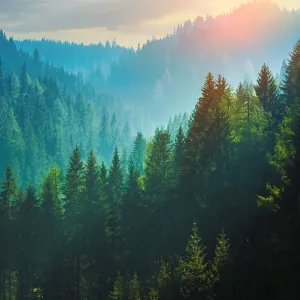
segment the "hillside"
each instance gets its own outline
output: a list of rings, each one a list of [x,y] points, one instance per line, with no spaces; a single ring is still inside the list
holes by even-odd
[[[141,104],[145,110],[151,113],[151,118],[158,124],[166,123],[170,114],[190,111],[203,83],[203,79],[208,71],[222,74],[235,86],[248,75],[254,81],[263,62],[268,64],[274,74],[280,73],[282,62],[287,56],[295,41],[299,37],[300,23],[300,11],[292,11],[282,10],[275,4],[268,2],[253,2],[246,4],[242,4],[231,12],[213,17],[199,17],[193,21],[186,21],[183,25],[179,25],[175,32],[162,39],[149,41],[135,52],[131,50],[120,50],[116,45],[111,48],[107,47],[107,52],[99,51],[98,62],[93,53],[91,62],[82,64],[78,57],[74,55],[74,64],[79,63],[89,76],[85,77],[88,82],[93,82],[102,89],[119,97],[123,100]],[[62,44],[56,45],[51,42],[23,41],[25,42],[17,42],[18,47],[33,50],[36,46],[41,53],[41,57],[51,60],[56,64],[61,64],[62,60],[49,53],[51,48],[60,50],[65,54],[69,48],[77,48],[68,44]],[[77,46],[84,57],[88,57],[91,52],[98,51],[96,46],[82,46]],[[69,67],[69,59],[63,64]],[[105,57],[116,58],[113,62]],[[107,81],[102,79],[108,75]],[[253,22],[253,15],[255,15],[255,22]],[[102,60],[106,60],[104,66]],[[78,70],[75,66],[72,70]]]

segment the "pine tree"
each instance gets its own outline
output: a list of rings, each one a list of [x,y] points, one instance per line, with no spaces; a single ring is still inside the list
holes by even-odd
[[[113,114],[110,125],[111,144],[111,148],[114,149],[118,143],[119,135],[119,129],[117,119],[115,114]]]
[[[120,204],[120,224],[122,240],[122,247],[124,267],[128,272],[133,271],[134,264],[137,260],[137,255],[135,251],[136,247],[140,242],[138,234],[138,229],[140,225],[141,211],[141,193],[138,182],[139,176],[139,171],[135,167],[132,159],[129,163],[128,174],[126,180],[126,184],[125,191],[124,195]]]
[[[126,148],[123,148],[121,160],[122,170],[124,175],[127,175],[128,171],[128,157]]]
[[[22,67],[21,78],[21,92],[23,97],[25,97],[27,93],[31,83],[31,79],[27,71],[27,68],[25,62]]]
[[[113,291],[110,292],[109,297],[110,300],[124,300],[125,293],[124,282],[124,278],[118,273],[114,284]]]
[[[175,140],[174,159],[173,166],[173,170],[174,174],[177,178],[175,179],[178,179],[179,171],[182,166],[183,160],[184,160],[185,148],[185,137],[183,129],[183,128],[180,124]]]
[[[91,150],[86,164],[85,179],[85,186],[84,190],[85,200],[86,201],[90,203],[95,202],[97,202],[97,197],[98,193],[97,188],[98,173],[97,168],[97,161],[95,156],[93,150]]]
[[[142,174],[144,171],[144,163],[146,155],[146,140],[141,132],[138,132],[134,140],[133,145],[132,158],[136,167],[139,171]]]
[[[62,258],[57,258],[55,253],[60,252],[61,254],[62,247],[58,246],[62,244],[62,228],[60,223],[62,214],[61,212],[62,208],[60,200],[59,185],[60,187],[60,170],[54,165],[48,172],[41,187],[41,213],[38,222],[40,230],[38,231],[39,249],[41,259],[41,263],[43,267],[43,297],[46,299],[53,299],[58,293],[55,283],[55,269]]]
[[[24,295],[28,294],[31,295],[33,287],[34,271],[36,262],[36,257],[38,250],[37,238],[38,236],[38,211],[37,207],[38,203],[35,191],[31,183],[27,188],[25,197],[23,202],[20,208],[20,223],[19,232],[20,244],[23,246],[20,250],[20,256],[22,275],[26,280],[26,283],[21,282],[21,289]]]
[[[5,72],[3,67],[1,57],[0,60],[0,98],[6,96],[7,89],[6,88],[6,79]]]
[[[217,244],[215,250],[215,255],[213,264],[212,268],[214,275],[215,279],[219,280],[221,271],[224,266],[228,261],[229,259],[229,255],[230,245],[229,240],[223,230],[223,232],[218,236],[217,240]]]
[[[206,133],[211,115],[211,110],[214,106],[216,99],[217,93],[216,95],[214,78],[211,73],[207,74],[205,83],[202,89],[202,97],[200,97],[197,103],[189,122],[189,126],[186,138],[186,150],[184,172],[190,172],[195,173],[196,169],[199,164],[199,152],[203,143],[203,139]]]
[[[227,83],[224,77],[222,77],[219,73],[217,80],[215,84],[216,87],[216,91],[219,97],[222,98],[224,96],[226,88],[227,88]]]
[[[81,211],[83,203],[82,195],[84,184],[84,169],[83,164],[81,160],[78,146],[76,146],[70,158],[69,164],[66,175],[65,179],[64,192],[66,207],[66,213],[71,223],[69,225],[69,230],[74,233],[78,229],[79,225],[79,215]]]
[[[128,300],[141,300],[140,291],[140,284],[138,280],[137,274],[135,273],[133,277],[129,283]]]
[[[296,44],[295,44],[292,52],[289,57],[286,69],[286,73],[285,78],[281,87],[284,93],[285,99],[287,104],[289,105],[294,102],[296,98],[300,96],[300,40],[298,40]]]
[[[98,186],[99,200],[103,202],[105,202],[106,199],[107,201],[108,193],[108,182],[107,173],[107,169],[104,162],[102,161],[99,172],[98,181]]]
[[[120,201],[123,190],[123,173],[119,156],[119,153],[117,148],[115,148],[109,172],[108,180],[109,186],[109,194],[112,202],[117,203]]]
[[[268,112],[272,112],[272,114],[276,114],[276,107],[278,103],[278,93],[277,86],[275,82],[275,80],[269,68],[266,64],[263,64],[257,80],[257,84],[254,87],[256,94],[259,99],[262,106],[263,106],[264,110]]]
[[[115,149],[112,162],[109,170],[108,181],[108,199],[106,223],[106,229],[110,245],[110,259],[113,261],[112,266],[112,270],[116,271],[118,269],[118,265],[121,259],[120,247],[121,241],[120,214],[120,205],[124,187],[123,179],[123,175],[117,147]]]
[[[20,93],[20,81],[18,77],[14,72],[13,74],[10,81],[10,90],[11,96],[13,100],[13,104],[15,105],[18,103],[16,103],[19,97]]]
[[[151,147],[151,149],[147,155],[146,161],[145,176],[145,186],[146,192],[151,200],[155,202],[163,202],[167,196],[167,192],[171,186],[173,180],[172,159],[172,150],[171,146],[170,135],[168,131],[161,129],[157,128],[155,132],[154,138]]]
[[[14,217],[14,209],[16,205],[17,188],[13,173],[11,168],[9,164],[6,168],[5,175],[5,180],[2,185],[2,190],[0,194],[1,212],[1,219],[8,221]]]
[[[99,153],[105,158],[106,162],[108,161],[110,157],[110,152],[109,154],[110,148],[109,130],[108,119],[108,113],[105,107],[103,107],[102,112],[102,117],[100,127],[100,142]]]
[[[194,223],[192,231],[186,249],[186,257],[179,259],[178,273],[180,277],[181,287],[181,292],[184,297],[188,299],[199,299],[208,288],[208,284],[207,271],[208,265],[205,259],[206,255],[204,251],[205,251],[205,247],[201,243],[201,239],[199,238],[197,225]]]
[[[152,288],[151,288],[148,295],[147,300],[159,300],[159,293],[156,289]]]
[[[11,275],[10,270],[13,257],[12,256],[12,252],[14,245],[15,240],[16,232],[13,231],[12,222],[12,218],[15,217],[16,212],[14,208],[16,204],[17,190],[15,181],[11,167],[8,165],[5,172],[5,180],[2,185],[2,190],[0,194],[0,237],[2,246],[0,252],[0,264],[1,286],[0,290],[5,289],[6,285],[5,280],[8,279],[8,288],[11,293]],[[5,275],[5,270],[9,271],[7,275],[7,279]]]
[[[160,264],[160,269],[157,278],[157,282],[159,293],[162,298],[169,298],[170,295],[168,295],[168,285],[170,284],[171,280],[171,271],[170,266],[167,262],[163,261],[161,261]]]

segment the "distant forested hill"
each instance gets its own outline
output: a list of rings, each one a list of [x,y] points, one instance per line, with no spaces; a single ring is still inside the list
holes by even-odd
[[[21,185],[30,182],[36,186],[44,175],[45,170],[56,162],[60,168],[65,169],[72,149],[77,144],[85,159],[90,148],[94,148],[96,157],[100,158],[106,163],[110,161],[114,148],[118,145],[123,160],[126,161],[131,150],[133,139],[137,132],[145,128],[144,132],[149,133],[150,122],[146,114],[141,108],[108,93],[103,92],[99,87],[95,88],[91,83],[85,82],[80,74],[73,74],[66,71],[62,68],[41,60],[37,49],[32,55],[18,49],[12,39],[8,39],[1,30],[0,38],[0,172],[4,171],[5,165],[9,164],[14,168],[17,181]],[[169,124],[176,131],[180,123],[177,116],[176,122],[171,120]]]
[[[113,60],[118,60],[121,55],[134,52],[134,50],[119,46],[115,42],[109,43],[108,41],[104,44],[101,43],[97,44],[92,44],[88,46],[81,44],[80,45],[73,43],[52,41],[52,40],[43,39],[41,40],[31,40],[15,41],[17,48],[29,53],[33,53],[35,49],[38,49],[41,55],[41,59],[46,61],[48,60],[55,63],[56,65],[63,66],[68,70],[74,72],[84,72],[87,70],[96,69],[100,68],[103,73],[109,76],[108,67]]]
[[[178,113],[187,110],[191,110],[203,83],[203,79],[208,71],[222,73],[234,87],[247,75],[254,81],[263,62],[268,64],[275,75],[279,78],[282,62],[287,56],[295,41],[299,38],[300,26],[300,11],[292,11],[282,10],[275,4],[267,2],[254,2],[241,5],[229,13],[213,17],[209,16],[205,18],[199,17],[193,21],[188,20],[183,25],[179,25],[175,32],[161,39],[153,39],[134,51],[116,46],[92,45],[88,46],[64,44],[47,41],[32,41],[16,42],[19,48],[32,52],[37,46],[43,58],[76,71],[85,71],[85,79],[96,87],[100,86],[102,90],[108,91],[126,101],[142,104],[143,108],[151,114],[151,118],[158,124],[166,122],[170,114]],[[65,53],[69,53],[70,57],[63,59]],[[58,50],[62,53],[61,58],[56,54]]]

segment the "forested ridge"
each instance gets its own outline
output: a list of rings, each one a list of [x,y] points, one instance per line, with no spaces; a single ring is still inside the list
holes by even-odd
[[[123,102],[109,94],[95,90],[91,83],[84,83],[80,75],[68,73],[64,69],[42,61],[39,56],[39,52],[36,48],[32,56],[16,49],[14,41],[6,37],[5,33],[0,31],[0,138],[1,145],[0,154],[0,173],[4,172],[5,167],[8,163],[12,166],[18,185],[25,187],[30,181],[36,188],[44,176],[45,170],[49,169],[53,163],[57,163],[60,168],[66,169],[69,156],[77,143],[84,160],[88,157],[89,149],[94,148],[96,157],[109,163],[112,157],[113,149],[118,145],[122,162],[126,163],[132,149],[132,142],[137,133],[147,122],[147,117],[140,111],[139,107],[135,107],[128,102]],[[174,137],[177,125],[187,123],[187,114],[174,116],[169,123],[170,132]]]
[[[300,22],[300,10],[289,10],[281,9],[277,4],[270,1],[251,1],[246,3],[242,3],[230,11],[214,16],[200,16],[193,20],[189,20],[177,26],[167,36],[149,39],[145,44],[141,43],[136,50],[123,48],[114,43],[105,43],[97,45],[76,45],[45,40],[38,41],[32,40],[16,41],[17,47],[32,54],[36,47],[41,54],[42,60],[48,60],[58,66],[62,65],[69,70],[84,74],[83,79],[88,83],[92,83],[94,88],[116,95],[124,102],[128,102],[143,106],[144,110],[151,115],[150,120],[155,120],[156,124],[165,124],[169,116],[186,110],[191,111],[199,94],[200,88],[204,83],[205,75],[209,72],[216,74],[221,73],[232,85],[236,86],[243,79],[246,72],[254,81],[262,64],[267,63],[273,71],[277,81],[282,79],[281,65],[295,42],[299,38]],[[255,14],[255,22],[252,21]],[[145,132],[146,128],[141,130]]]
[[[243,79],[234,90],[222,75],[208,73],[191,117],[186,114],[171,118],[167,128],[158,127],[151,138],[147,138],[140,132],[133,134],[125,120],[121,127],[115,114],[107,112],[103,99],[99,100],[100,118],[96,120],[94,107],[98,102],[86,100],[94,94],[84,83],[76,87],[74,93],[59,85],[68,77],[71,83],[80,82],[80,77],[63,72],[61,77],[38,72],[51,67],[39,60],[37,50],[33,59],[16,50],[5,54],[16,53],[15,65],[9,65],[10,58],[4,57],[0,67],[0,116],[1,161],[4,175],[0,197],[0,299],[113,299],[118,300],[165,299],[292,299],[297,293],[300,274],[299,248],[300,104],[300,41],[297,41],[288,59],[282,81],[278,84],[266,63],[262,66],[255,83]],[[1,33],[0,42],[14,46],[14,42]],[[34,63],[41,64],[33,68],[36,73],[26,70]],[[54,74],[60,69],[52,66]]]

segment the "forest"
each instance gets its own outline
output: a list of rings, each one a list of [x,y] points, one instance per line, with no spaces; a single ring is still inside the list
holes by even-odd
[[[213,300],[294,299],[297,294],[300,276],[300,222],[300,40],[296,38],[278,77],[267,63],[262,63],[255,79],[241,77],[235,88],[215,67],[198,81],[204,81],[192,111],[176,113],[170,108],[169,121],[162,125],[146,120],[146,110],[140,111],[134,99],[126,101],[112,93],[112,89],[102,89],[79,72],[69,70],[79,66],[73,65],[60,66],[41,57],[38,47],[34,49],[33,55],[17,47],[18,43],[0,31],[0,174],[0,300],[165,300],[202,299]],[[104,57],[117,66],[115,58],[133,54],[134,50],[107,44],[102,49]],[[88,49],[73,44],[74,52]],[[44,40],[39,43],[48,43],[55,48],[53,42]],[[67,47],[67,43],[58,43],[57,47]],[[82,68],[91,62],[82,61]],[[149,127],[155,127],[151,135]]]

